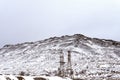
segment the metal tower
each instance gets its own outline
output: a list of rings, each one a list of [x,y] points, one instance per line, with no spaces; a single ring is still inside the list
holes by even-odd
[[[67,76],[71,78],[73,77],[73,71],[71,61],[71,53],[72,52],[68,51],[68,56],[67,69]]]
[[[60,62],[59,75],[60,77],[64,77],[65,76],[65,72],[63,71],[65,71],[64,66],[65,62],[64,61],[64,52],[63,54],[62,50],[60,50]]]

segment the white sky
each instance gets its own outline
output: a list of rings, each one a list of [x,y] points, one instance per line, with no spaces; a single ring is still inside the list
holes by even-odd
[[[6,44],[12,44],[24,42],[36,41],[55,36],[69,35],[78,34],[78,33],[83,34],[87,36],[100,38],[111,39],[115,40],[120,41],[120,0],[0,0],[0,46],[2,46]]]

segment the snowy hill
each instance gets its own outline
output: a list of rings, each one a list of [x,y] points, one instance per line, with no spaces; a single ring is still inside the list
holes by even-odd
[[[111,40],[100,39],[87,37],[83,35],[79,34],[74,34],[76,35],[68,36],[68,35],[60,37],[54,37],[47,39],[35,42],[29,42],[13,45],[6,45],[2,48],[0,50],[0,74],[18,74],[22,71],[26,73],[27,75],[28,73],[31,75],[40,75],[44,74],[55,75],[57,72],[60,65],[59,64],[60,58],[59,60],[60,50],[62,50],[65,56],[65,62],[67,62],[67,51],[69,50],[71,51],[72,67],[74,71],[74,76],[87,77],[115,77],[119,78],[120,76],[120,42],[115,41]],[[65,67],[68,65],[65,63],[66,66]]]

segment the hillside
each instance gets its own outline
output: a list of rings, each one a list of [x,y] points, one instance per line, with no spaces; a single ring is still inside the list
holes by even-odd
[[[68,36],[68,35],[60,37],[52,37],[48,39],[43,40],[34,42],[29,42],[13,45],[6,45],[2,48],[0,50],[0,74],[18,74],[22,71],[31,75],[40,75],[44,74],[55,75],[57,72],[60,65],[59,66],[60,58],[59,60],[60,55],[60,51],[62,50],[64,54],[65,58],[65,62],[67,62],[67,53],[68,49],[71,53],[71,57],[72,61],[71,60],[73,70],[74,72],[74,76],[86,77],[109,77],[120,78],[120,42],[115,41],[111,40],[101,39],[96,38],[92,38],[85,36],[81,34],[74,34],[76,35]],[[65,68],[67,67],[67,63],[65,63]]]

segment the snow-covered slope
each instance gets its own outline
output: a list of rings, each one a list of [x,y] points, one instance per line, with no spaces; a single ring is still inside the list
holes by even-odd
[[[87,37],[83,35],[79,34],[74,34],[76,35],[68,36],[68,35],[60,37],[54,37],[47,39],[35,42],[28,42],[20,44],[12,45],[6,45],[2,48],[0,50],[0,74],[18,74],[22,71],[26,73],[27,75],[28,73],[31,75],[38,75],[47,74],[54,75],[57,73],[59,66],[59,62],[60,50],[62,50],[65,56],[65,62],[67,62],[67,51],[69,50],[71,51],[72,67],[74,71],[74,74],[75,76],[86,77],[84,76],[91,77],[97,76],[100,77],[106,76],[111,77],[120,77],[120,42],[115,41],[111,40],[100,39]],[[67,65],[67,63],[64,64],[66,65],[65,68]]]

